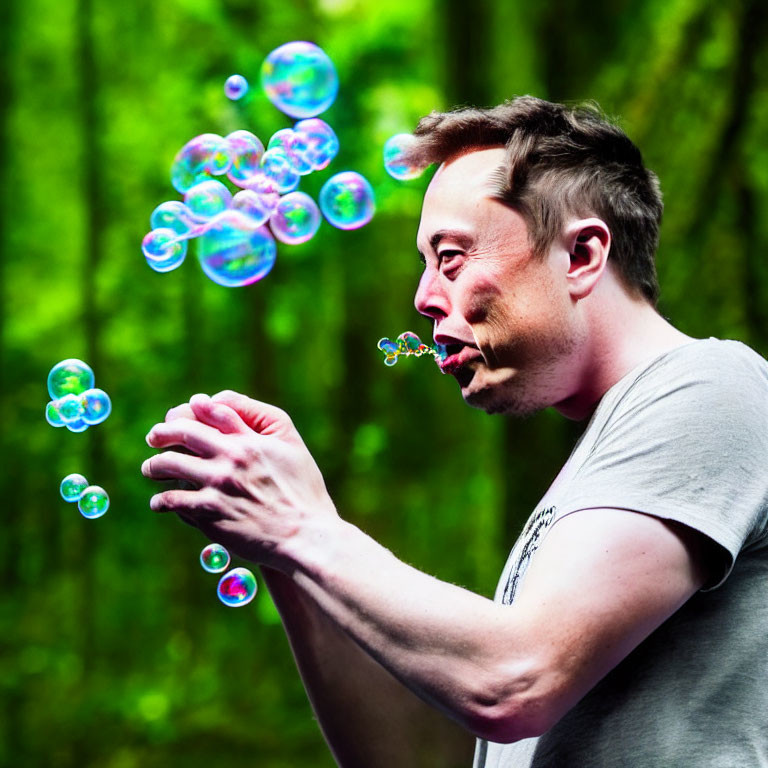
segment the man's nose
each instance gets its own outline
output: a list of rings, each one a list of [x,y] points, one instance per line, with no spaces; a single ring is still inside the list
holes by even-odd
[[[414,300],[415,307],[419,313],[434,320],[448,316],[450,309],[448,298],[444,289],[440,283],[439,274],[434,270],[426,269],[421,276]]]

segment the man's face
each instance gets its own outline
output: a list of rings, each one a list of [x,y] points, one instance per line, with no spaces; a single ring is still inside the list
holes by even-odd
[[[417,310],[434,321],[434,340],[448,347],[448,356],[441,368],[456,377],[466,403],[490,412],[503,412],[525,415],[557,403],[570,396],[575,378],[575,358],[579,340],[572,302],[566,283],[569,255],[562,245],[554,246],[544,260],[533,255],[525,222],[517,212],[493,199],[493,174],[505,160],[503,148],[480,149],[453,159],[439,168],[425,195],[417,244],[426,265],[414,300]]]

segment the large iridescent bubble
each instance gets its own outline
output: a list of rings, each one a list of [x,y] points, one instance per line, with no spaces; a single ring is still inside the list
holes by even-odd
[[[321,216],[317,205],[313,199],[304,192],[296,191],[282,197],[270,219],[270,228],[277,239],[288,244],[299,244],[307,241],[312,238],[319,228],[321,221]]]
[[[215,180],[205,180],[191,187],[185,194],[184,202],[194,217],[200,220],[210,219],[230,207],[232,196],[230,191],[222,182]]]
[[[264,146],[260,139],[252,133],[246,130],[238,130],[229,134],[225,139],[228,153],[231,160],[231,165],[227,173],[228,177],[233,184],[240,187],[245,187],[251,179],[259,173],[261,161],[264,151]]]
[[[316,116],[328,109],[335,99],[338,91],[338,79],[333,63],[321,48],[310,42],[297,41],[284,44],[270,53],[262,64],[261,73],[261,83],[268,97],[276,107],[288,115],[297,118],[307,118]]]
[[[301,134],[306,137],[307,147],[306,156],[311,163],[313,170],[321,170],[328,166],[339,150],[339,141],[333,129],[325,122],[317,117],[298,121],[294,126],[294,132]]]
[[[231,166],[231,160],[228,152],[226,140],[217,134],[202,134],[189,141],[179,152],[174,159],[171,169],[171,180],[173,185],[179,193],[184,193],[196,184],[212,177],[225,174]]]
[[[78,359],[67,359],[55,364],[48,375],[47,384],[50,397],[55,400],[69,394],[77,395],[94,386],[95,380],[93,370],[85,363]]]
[[[198,242],[198,256],[202,269],[209,278],[220,285],[230,287],[243,286],[257,281],[265,276],[273,267],[276,256],[276,245],[274,239],[266,228],[257,224],[248,216],[239,211],[227,210],[214,218],[206,227]]]
[[[373,190],[369,182],[359,173],[351,171],[346,171],[333,176],[322,187],[319,197],[320,208],[327,221],[335,227],[346,230],[356,229],[368,223],[374,215],[375,209],[375,199]]]
[[[218,597],[224,604],[230,607],[239,607],[247,604],[255,597],[257,590],[257,582],[252,572],[246,568],[239,567],[231,570],[220,579],[217,590]]]
[[[398,180],[410,180],[419,177],[425,168],[412,162],[407,159],[407,151],[415,145],[416,139],[412,134],[402,133],[393,136],[385,143],[383,151],[384,166],[388,174]]]

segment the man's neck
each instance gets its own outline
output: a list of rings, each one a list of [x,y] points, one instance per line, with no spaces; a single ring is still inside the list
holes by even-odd
[[[644,363],[649,363],[658,356],[694,340],[670,324],[645,300],[631,298],[621,288],[602,292],[602,297],[594,296],[592,305],[584,309],[588,332],[580,353],[580,374],[574,394],[554,407],[567,418],[579,420],[590,416],[605,393],[630,371]]]

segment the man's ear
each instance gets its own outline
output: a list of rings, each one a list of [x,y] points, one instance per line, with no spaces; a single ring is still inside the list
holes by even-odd
[[[611,243],[611,233],[605,222],[597,218],[589,218],[569,222],[565,230],[565,243],[570,259],[567,277],[569,291],[574,299],[578,300],[586,297],[593,291],[606,267]]]

